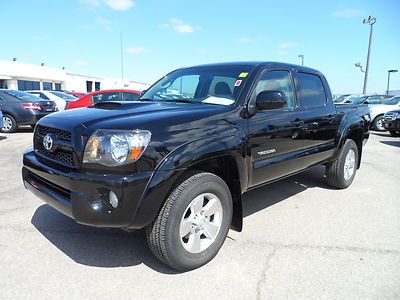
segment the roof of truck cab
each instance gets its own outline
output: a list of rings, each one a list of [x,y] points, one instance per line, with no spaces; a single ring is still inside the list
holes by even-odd
[[[199,65],[181,68],[182,69],[194,68],[203,67],[213,67],[234,66],[240,66],[261,67],[281,67],[297,69],[305,71],[320,73],[319,71],[311,68],[298,65],[280,62],[262,61],[239,61],[237,62],[227,62],[215,63]]]

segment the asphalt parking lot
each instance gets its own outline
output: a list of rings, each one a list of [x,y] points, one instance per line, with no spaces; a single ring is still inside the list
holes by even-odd
[[[385,133],[373,133],[365,149],[362,165],[352,186],[345,190],[334,190],[328,187],[323,178],[323,168],[319,167],[251,192],[245,196],[244,210],[245,214],[243,233],[230,231],[228,238],[216,258],[209,264],[197,270],[185,273],[178,273],[163,265],[151,255],[142,233],[129,233],[96,229],[77,224],[40,201],[23,188],[20,174],[23,150],[31,145],[32,130],[27,128],[15,134],[0,134],[0,299],[54,298],[77,299],[100,299],[114,297],[118,299],[204,299],[208,299],[345,298],[373,298],[400,299],[400,138],[394,138]]]

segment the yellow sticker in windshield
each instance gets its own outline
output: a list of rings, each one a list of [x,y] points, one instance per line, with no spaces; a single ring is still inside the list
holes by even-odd
[[[239,78],[243,78],[248,76],[247,75],[250,73],[246,72],[242,72],[241,74],[240,72]]]

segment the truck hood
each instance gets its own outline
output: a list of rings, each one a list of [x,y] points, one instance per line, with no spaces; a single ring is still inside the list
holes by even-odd
[[[232,110],[232,107],[218,105],[166,102],[141,102],[140,101],[127,103],[116,102],[102,103],[92,107],[69,110],[52,114],[46,117],[41,123],[62,123],[63,128],[73,129],[80,125],[86,128],[94,126],[98,128],[121,129],[142,128],[144,124],[152,124],[157,121],[168,122],[168,119],[180,117],[179,123],[201,118],[208,115],[213,115]]]
[[[231,112],[236,109],[234,106],[229,106],[206,104],[180,103],[171,102],[138,102],[122,103],[118,102],[106,103],[87,108],[69,110],[52,114],[39,121],[40,125],[69,130],[72,132],[79,132],[80,135],[89,136],[97,129],[109,129],[132,130],[138,129],[149,130],[152,132],[152,140],[164,140],[181,132],[192,133],[193,137],[201,137],[210,132],[225,130],[227,126],[234,127],[229,120],[233,120]]]

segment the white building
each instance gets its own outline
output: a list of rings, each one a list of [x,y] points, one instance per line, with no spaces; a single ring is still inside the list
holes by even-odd
[[[150,84],[125,79],[123,85],[121,79],[97,77],[79,74],[69,73],[63,68],[54,68],[43,65],[38,65],[28,64],[16,61],[6,61],[0,60],[0,88],[20,90],[65,90],[86,93],[99,90],[114,89],[122,89],[143,90],[148,88]]]

